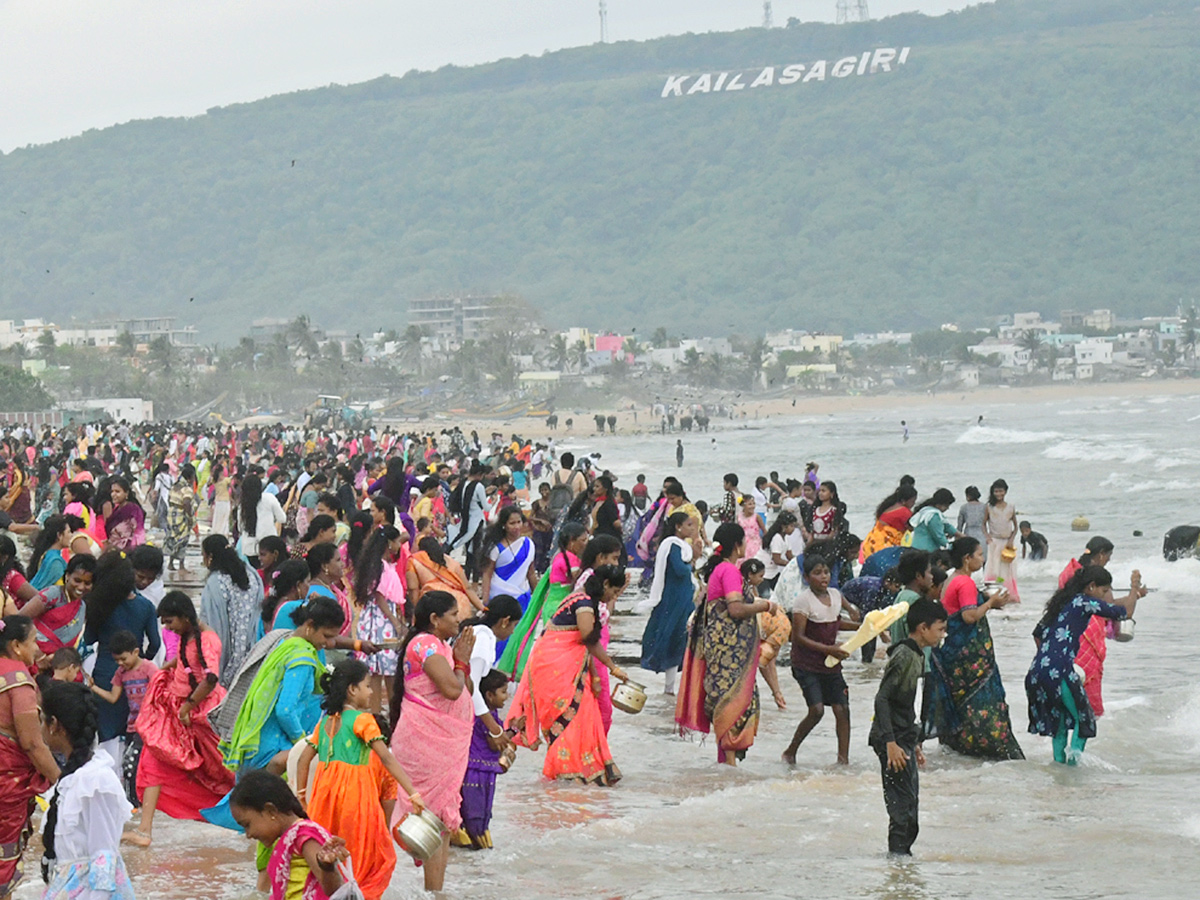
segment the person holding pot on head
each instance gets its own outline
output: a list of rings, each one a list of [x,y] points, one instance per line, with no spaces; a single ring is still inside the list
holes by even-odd
[[[59,779],[60,769],[44,740],[39,706],[40,694],[30,670],[39,652],[36,639],[37,632],[30,618],[17,615],[0,618],[0,778],[6,786],[0,795],[0,898],[8,900],[23,877],[22,855],[32,830],[31,822],[36,806],[36,797]]]
[[[417,601],[412,628],[401,650],[401,669],[396,676],[390,706],[392,732],[391,748],[397,762],[410,777],[426,808],[440,819],[444,828],[441,847],[424,864],[425,890],[440,891],[444,884],[450,835],[461,826],[461,791],[474,724],[470,663],[476,635],[472,629],[464,631],[451,649],[449,641],[459,634],[458,603],[450,593],[433,590]],[[409,797],[397,796],[393,826],[413,809]]]

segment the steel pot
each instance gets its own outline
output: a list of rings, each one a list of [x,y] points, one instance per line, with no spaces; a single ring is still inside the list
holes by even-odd
[[[1115,621],[1114,626],[1114,640],[1118,642],[1128,642],[1134,640],[1135,626],[1135,620],[1131,618],[1124,618]]]
[[[618,682],[613,691],[612,698],[613,706],[625,712],[633,714],[639,713],[644,707],[647,701],[647,696],[643,686],[630,681]]]
[[[424,810],[420,815],[406,814],[393,829],[393,836],[399,846],[416,860],[423,862],[431,858],[441,847],[445,827],[440,818],[428,810]]]

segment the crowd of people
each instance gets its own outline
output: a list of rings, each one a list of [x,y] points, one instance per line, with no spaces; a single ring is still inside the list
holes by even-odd
[[[785,658],[807,706],[781,758],[791,766],[828,706],[834,717],[838,763],[848,763],[852,731],[840,633],[858,630],[865,615],[904,601],[908,613],[862,648],[867,663],[887,649],[868,742],[880,761],[892,853],[909,853],[916,834],[921,742],[934,739],[954,752],[994,760],[1020,760],[987,616],[1018,600],[1016,543],[1044,557],[1046,541],[1019,519],[1003,478],[992,482],[985,501],[973,486],[954,518],[955,493],[940,486],[923,499],[908,475],[878,504],[863,540],[851,532],[848,507],[814,460],[799,478],[726,474],[710,506],[669,475],[655,497],[642,472],[628,491],[592,457],[557,451],[554,442],[450,430],[434,433],[130,425],[122,423],[52,431],[11,430],[0,443],[4,474],[1,526],[18,538],[0,534],[0,773],[20,787],[0,799],[0,899],[20,881],[38,795],[50,798],[42,836],[47,897],[132,897],[119,846],[152,847],[157,814],[239,830],[258,842],[258,886],[278,898],[331,896],[352,875],[365,898],[380,898],[398,865],[391,830],[411,814],[437,822],[443,840],[422,862],[426,889],[443,887],[451,846],[488,849],[497,782],[521,748],[541,751],[543,776],[606,787],[623,777],[609,745],[614,683],[630,677],[609,652],[612,616],[620,597],[646,615],[639,667],[662,674],[680,732],[714,733],[719,762],[735,766],[755,744],[760,718],[759,675],[780,712],[788,708],[777,671]],[[1135,571],[1127,597],[1112,597],[1111,542],[1096,537],[1067,567],[1034,632],[1036,651],[1025,682],[1031,732],[1051,737],[1055,760],[1073,765],[1096,729],[1109,624],[1130,615],[1144,590]],[[205,569],[197,585],[187,567],[189,548]]]

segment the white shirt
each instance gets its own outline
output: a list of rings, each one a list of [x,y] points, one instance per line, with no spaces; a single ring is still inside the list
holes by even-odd
[[[277,534],[275,524],[285,524],[286,517],[278,501],[274,495],[264,492],[260,499],[256,509],[257,517],[255,535],[250,535],[243,530],[242,545],[242,553],[247,556],[256,556],[258,552],[258,544],[263,538]],[[244,526],[244,516],[239,514],[243,520],[241,524]]]
[[[773,554],[777,554],[787,560],[788,540],[786,536],[778,532],[772,539],[769,547],[764,547],[757,556],[765,565],[764,577],[768,579],[774,578],[779,574],[783,567],[773,561]]]
[[[480,686],[481,679],[489,673],[494,666],[497,641],[495,634],[488,625],[474,625],[475,643],[469,663],[473,685],[473,698],[474,715],[479,716],[487,713],[489,709]]]
[[[828,588],[830,603],[826,604],[816,597],[815,593],[807,588],[799,593],[792,608],[794,613],[803,613],[809,621],[819,624],[832,622],[840,618],[842,596],[836,588]]]

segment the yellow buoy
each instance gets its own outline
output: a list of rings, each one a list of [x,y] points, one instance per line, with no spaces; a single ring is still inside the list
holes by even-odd
[[[1072,531],[1083,532],[1090,530],[1090,521],[1085,517],[1081,515],[1076,517],[1072,520],[1071,527]]]

